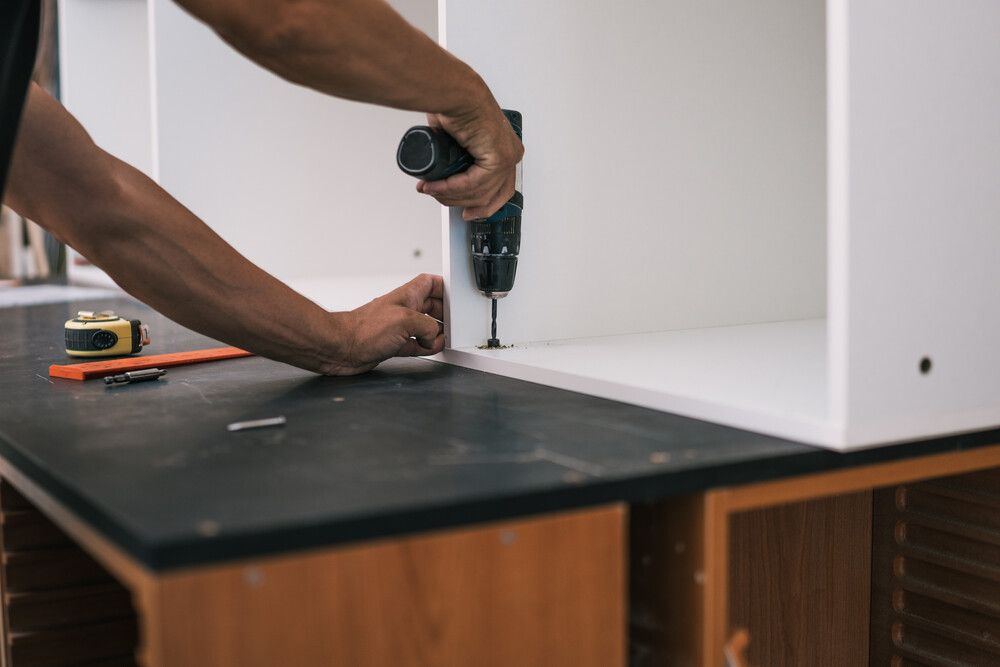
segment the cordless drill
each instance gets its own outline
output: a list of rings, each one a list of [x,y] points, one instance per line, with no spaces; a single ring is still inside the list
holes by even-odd
[[[521,192],[521,168],[518,164],[514,194],[499,210],[489,217],[471,221],[471,251],[473,268],[477,287],[482,294],[492,300],[491,338],[487,342],[488,348],[499,348],[500,343],[497,333],[497,300],[508,295],[513,287],[517,266],[521,232],[521,216],[523,208],[523,196]],[[409,129],[401,139],[397,153],[397,163],[403,172],[428,181],[444,179],[464,171],[474,164],[472,156],[444,131],[426,126],[417,126]],[[502,110],[518,137],[522,139],[522,118],[518,111]]]

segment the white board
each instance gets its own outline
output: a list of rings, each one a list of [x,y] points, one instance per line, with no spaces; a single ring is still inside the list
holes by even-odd
[[[512,343],[819,317],[825,315],[825,149],[824,4],[819,0],[763,0],[745,3],[715,0],[536,2],[532,0],[441,0],[446,47],[480,72],[502,105],[523,111],[525,144],[523,233],[516,288],[500,305],[501,338]],[[482,342],[487,335],[489,303],[474,291],[465,242],[467,226],[455,215],[448,227],[450,344],[459,348]]]
[[[441,0],[446,46],[479,68],[505,105],[523,110],[526,146],[524,242],[516,289],[500,307],[500,336],[511,350],[479,351],[488,327],[488,302],[475,291],[470,274],[465,226],[453,211],[444,223],[449,344],[445,361],[840,449],[877,445],[1000,425],[1000,350],[1000,85],[1000,5],[992,0],[863,0],[726,2],[477,2]]]
[[[152,135],[152,112],[147,3],[141,0],[58,0],[59,100],[80,122],[99,146],[150,176],[155,177],[154,141]],[[72,283],[107,286],[114,285],[110,278],[95,266],[80,264],[75,250],[67,249],[67,277]]]
[[[1000,120],[1000,4],[994,0],[877,0],[837,0],[845,19],[849,52],[845,106],[847,110],[846,233],[833,258],[845,320],[838,323],[846,368],[838,396],[851,444],[918,437],[1000,425]],[[922,375],[918,367],[925,356],[933,363],[930,372]]]
[[[60,70],[59,75],[60,101],[80,122],[99,146],[149,175],[153,175],[153,155],[148,20],[146,2],[134,0],[58,0],[59,36],[58,34]]]
[[[841,435],[828,420],[826,386],[826,321],[821,319],[577,339],[521,345],[509,349],[485,350],[477,347],[446,350],[441,359],[459,365],[571,390],[790,438],[836,447]]]
[[[424,120],[422,115],[339,100],[287,82],[252,63],[169,0],[152,0],[156,107],[156,137],[160,183],[250,259],[283,280],[441,271],[439,208],[432,199],[416,194],[414,180],[399,171],[393,159],[399,139],[407,128]],[[400,0],[392,3],[421,29],[436,33],[435,0]]]

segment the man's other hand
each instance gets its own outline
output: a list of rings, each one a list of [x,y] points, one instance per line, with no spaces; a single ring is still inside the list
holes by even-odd
[[[322,371],[328,375],[352,375],[367,372],[386,359],[394,357],[425,356],[440,353],[444,346],[443,326],[438,322],[443,318],[443,280],[441,276],[422,274],[404,285],[350,312],[331,313],[335,323],[338,352],[335,360]]]
[[[487,101],[466,111],[450,114],[428,114],[428,121],[431,126],[441,128],[458,141],[475,159],[475,164],[464,172],[439,181],[418,181],[417,191],[432,196],[444,205],[465,207],[463,217],[467,220],[488,217],[497,211],[513,194],[515,187],[515,167],[523,158],[524,147],[494,99],[487,93]]]

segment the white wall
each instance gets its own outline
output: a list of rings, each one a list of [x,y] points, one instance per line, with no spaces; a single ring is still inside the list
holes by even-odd
[[[61,0],[58,4],[61,101],[89,132],[98,145],[148,174],[153,170],[153,145],[151,131],[149,52],[146,3],[139,0]]]
[[[823,0],[715,0],[538,2],[531,0],[441,0],[447,47],[479,70],[503,105],[523,111],[525,144],[523,241],[515,289],[501,304],[501,335],[508,343],[815,317],[825,314],[825,25]],[[451,220],[450,267],[451,347],[482,343],[489,303],[475,292],[469,272],[464,222]]]
[[[438,272],[441,267],[439,205],[414,191],[414,180],[402,174],[395,165],[395,149],[405,128],[423,121],[422,115],[342,101],[290,84],[250,62],[168,0],[151,0],[155,25],[156,131],[161,184],[254,262],[285,280],[363,274]],[[435,0],[399,0],[393,3],[410,21],[433,36],[436,32]]]
[[[58,16],[61,101],[87,130],[98,145],[151,176],[155,175],[154,144],[152,134],[152,119],[147,4],[142,0],[58,0]],[[94,266],[80,264],[79,255],[70,248],[67,253],[67,273],[70,281],[81,284],[114,285],[109,277]]]

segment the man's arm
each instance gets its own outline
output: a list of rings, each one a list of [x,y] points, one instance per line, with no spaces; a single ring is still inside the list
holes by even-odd
[[[248,261],[196,217],[143,174],[98,148],[78,123],[50,96],[32,83],[26,103],[13,156],[5,202],[26,217],[30,217],[106,271],[125,290],[181,324],[228,343],[283,362],[326,374],[348,374],[366,371],[387,357],[438,353],[444,346],[436,318],[442,318],[442,286],[440,277],[423,276],[357,310],[347,313],[328,313]]]
[[[514,191],[515,166],[520,160],[524,150],[485,83],[470,67],[447,52],[411,25],[382,0],[177,0],[178,4],[213,28],[221,37],[252,60],[291,81],[338,97],[428,113],[431,123],[442,127],[472,154],[477,163],[464,173],[436,183],[419,182],[417,190],[435,197],[445,205],[466,207],[465,218],[484,217],[498,210]]]

